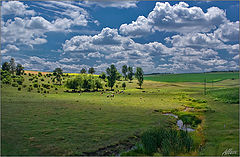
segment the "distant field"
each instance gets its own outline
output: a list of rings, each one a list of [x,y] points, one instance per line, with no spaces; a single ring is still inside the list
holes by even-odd
[[[163,82],[203,82],[206,77],[207,83],[222,81],[222,80],[231,79],[239,79],[239,72],[214,72],[212,73],[198,73],[180,74],[165,74],[149,75],[145,75],[144,78],[146,80],[158,81]]]

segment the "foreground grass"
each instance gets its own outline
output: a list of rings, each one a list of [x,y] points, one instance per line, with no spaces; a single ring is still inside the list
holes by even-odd
[[[37,93],[37,89],[34,88],[30,93],[24,88],[20,91],[9,85],[3,85],[1,90],[2,94],[1,105],[2,103],[2,122],[2,147],[1,151],[2,155],[83,155],[83,152],[90,152],[116,143],[154,127],[166,127],[170,118],[154,111],[156,110],[170,110],[175,109],[182,110],[186,106],[199,108],[199,103],[192,100],[207,100],[202,106],[208,106],[216,112],[207,112],[202,115],[202,125],[197,127],[197,133],[191,133],[195,143],[201,143],[205,144],[199,154],[199,150],[191,155],[220,155],[226,148],[231,148],[238,150],[238,104],[227,104],[214,99],[211,95],[204,97],[201,83],[165,83],[150,81],[145,81],[142,89],[138,89],[135,79],[132,84],[127,82],[127,88],[123,94],[116,94],[114,98],[107,98],[108,92],[101,94],[100,92],[80,93],[64,93],[64,87],[58,87],[57,92],[51,87],[49,94]],[[223,84],[219,83],[213,88],[222,88]],[[225,85],[236,80],[225,80]],[[44,78],[44,82],[49,82],[50,78]],[[123,82],[116,82],[119,86]],[[24,76],[28,81],[28,76]],[[26,82],[27,85],[32,83]]]
[[[38,93],[21,91],[17,91],[16,88],[5,86],[2,89],[2,155],[80,155],[85,151],[92,151],[105,146],[116,143],[133,135],[137,132],[143,131],[154,126],[164,125],[167,118],[158,114],[152,112],[155,106],[161,107],[160,105],[150,106],[151,102],[144,104],[142,100],[139,99],[139,91],[135,92],[131,91],[132,95],[117,96],[113,99],[107,98],[106,95],[100,95],[100,93],[84,93],[80,95],[77,93],[67,93],[43,95]]]

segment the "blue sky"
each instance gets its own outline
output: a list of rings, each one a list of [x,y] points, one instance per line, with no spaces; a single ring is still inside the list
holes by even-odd
[[[9,1],[1,2],[1,48],[2,62],[9,61],[11,57],[15,58],[16,62],[21,63],[27,70],[53,71],[56,67],[60,67],[66,72],[79,72],[81,68],[85,68],[94,67],[98,73],[103,72],[110,64],[115,64],[119,70],[124,64],[135,67],[142,67],[145,73],[160,73],[171,72],[175,73],[190,72],[200,72],[218,70],[237,70],[239,66],[239,1],[168,1],[106,1],[104,2],[96,1]]]

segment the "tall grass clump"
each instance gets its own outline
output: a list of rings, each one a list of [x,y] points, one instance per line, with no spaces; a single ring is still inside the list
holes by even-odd
[[[180,153],[185,153],[190,152],[193,148],[193,140],[190,136],[186,131],[170,129],[156,128],[158,129],[154,129],[144,132],[141,137],[141,141],[143,145],[144,151],[147,155],[152,155],[155,153],[162,153],[162,155],[176,155]]]
[[[233,88],[226,88],[222,89],[212,90],[208,92],[209,95],[216,98],[216,100],[219,100],[226,103],[234,104],[238,104],[239,102],[239,88],[237,87]]]

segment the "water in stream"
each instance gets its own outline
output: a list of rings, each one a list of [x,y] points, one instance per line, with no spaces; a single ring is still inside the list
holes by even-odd
[[[177,125],[181,131],[182,130],[189,132],[195,131],[196,130],[192,129],[190,125],[185,125],[181,119],[179,120],[177,120]],[[171,116],[178,119],[178,116],[171,113],[167,113],[162,115],[166,115]]]

